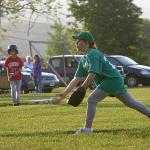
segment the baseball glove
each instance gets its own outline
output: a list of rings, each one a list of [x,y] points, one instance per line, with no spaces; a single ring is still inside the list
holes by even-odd
[[[85,88],[84,87],[80,87],[78,88],[74,91],[70,97],[67,102],[67,104],[69,104],[75,107],[76,107],[81,103],[85,96],[86,92]]]

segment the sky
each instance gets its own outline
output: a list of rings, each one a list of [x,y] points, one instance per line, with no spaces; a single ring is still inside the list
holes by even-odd
[[[141,17],[144,18],[150,19],[150,0],[133,0],[133,4],[134,3],[138,6],[142,8],[142,11],[143,13]],[[66,10],[67,4],[67,0],[60,0],[61,3],[64,4],[64,8],[65,6],[64,11],[67,12]]]
[[[142,13],[141,17],[144,18],[150,19],[150,0],[133,0],[133,4],[134,3],[139,7],[142,9],[143,15]],[[65,16],[69,13],[67,9],[68,7],[68,0],[56,0],[56,2],[58,2],[63,6],[62,8],[58,10],[59,18],[61,18],[62,22],[64,22],[64,24],[67,20],[67,18]],[[49,20],[47,20],[42,17],[42,18],[40,17],[35,21],[40,22],[46,22]],[[27,13],[26,19],[28,20],[29,18],[29,14],[31,13]],[[53,16],[51,22],[55,20],[55,16],[54,18]],[[24,19],[23,17],[22,19]]]
[[[144,18],[150,19],[150,0],[134,0],[133,2],[138,6],[142,8],[142,11],[143,13],[141,17]]]

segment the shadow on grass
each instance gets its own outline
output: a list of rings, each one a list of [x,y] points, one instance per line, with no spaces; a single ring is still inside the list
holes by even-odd
[[[92,135],[95,134],[103,134],[120,135],[125,135],[135,137],[145,138],[146,137],[150,137],[150,128],[134,128],[130,129],[110,129],[94,130],[92,134]],[[47,137],[51,136],[64,135],[74,135],[75,133],[76,132],[72,130],[70,131],[62,131],[40,132],[22,132],[16,133],[17,132],[8,133],[0,133],[0,137],[17,137],[15,138],[20,137],[31,137],[42,136]]]
[[[44,137],[50,136],[55,134],[57,133],[51,132],[18,132],[20,133],[14,132],[16,133],[12,132],[14,133],[2,133],[4,134],[0,133],[0,137],[31,137],[42,136],[46,136]]]
[[[103,104],[99,104],[98,103],[97,108],[111,108],[109,109],[114,108],[121,108],[128,107],[123,104],[122,103],[118,104],[114,103],[115,104],[111,103],[112,104],[106,103],[101,103]],[[73,107],[74,106],[69,105],[64,102],[65,103],[62,103],[59,105],[56,106],[63,107],[61,106],[66,107],[71,107],[73,109],[75,109],[79,107],[87,107],[87,104],[86,103],[82,103],[81,105],[77,107]],[[34,104],[30,101],[25,101],[21,103],[20,106],[30,105],[28,106],[33,105],[49,105],[49,106],[53,104]],[[5,107],[12,106],[12,103],[0,103],[0,107]],[[148,107],[150,107],[150,105],[145,105]]]
[[[140,135],[140,136],[144,133],[146,133],[149,137],[150,135],[150,128],[146,127],[148,128],[139,128],[125,129],[108,129],[98,130],[94,130],[93,133],[105,133],[116,134],[114,135],[122,133],[127,133],[131,135],[133,134],[134,135]]]
[[[124,105],[120,104],[100,104],[102,105],[97,105],[97,108],[119,108],[126,107]],[[28,101],[27,102],[23,102],[19,105],[21,106],[28,105],[53,105],[51,104],[33,104],[32,102]],[[71,108],[74,109],[78,108],[76,107],[74,107],[65,103],[61,103],[60,105],[56,105],[61,107],[63,107],[61,106],[66,107],[66,106]],[[5,107],[12,106],[12,104],[10,103],[0,103],[0,107]],[[86,104],[80,104],[82,105],[78,106],[79,107],[86,107]]]
[[[12,104],[8,103],[0,103],[0,107],[5,107],[12,106]]]
[[[32,100],[33,99],[42,99],[46,98],[53,97],[59,93],[43,93],[45,94],[41,93],[36,93],[34,94],[22,94],[21,97],[23,99],[31,100],[30,99]],[[9,95],[0,95],[0,99],[3,100],[7,99],[11,99],[11,96]]]
[[[6,107],[13,106],[13,104],[11,103],[0,103],[0,107]],[[30,103],[32,102],[22,102],[24,103],[20,103],[22,104],[18,106],[14,106],[17,107],[24,105],[34,105]]]
[[[102,134],[100,133],[105,134],[111,134],[115,135],[119,134],[123,134],[139,137],[148,137],[146,136],[150,137],[150,128],[134,128],[130,129],[106,129],[98,130],[94,130],[93,133],[98,134]],[[76,132],[74,131],[67,131],[63,132],[63,134],[73,134]]]
[[[33,103],[30,101],[26,101],[22,102],[19,106],[14,106],[17,107],[24,106],[28,105],[26,106],[35,105],[42,105],[40,106],[44,105],[46,106],[47,105],[51,106],[54,104],[39,104]],[[13,106],[13,104],[8,102],[9,103],[0,103],[0,107],[6,107]],[[61,107],[62,106],[70,106],[68,104],[64,103],[60,104],[62,105],[56,105]]]
[[[49,105],[47,104],[34,104],[30,101],[25,101],[27,102],[23,102],[18,106],[14,106],[17,107],[24,106],[29,105],[27,106],[34,105]],[[11,103],[0,103],[0,107],[6,107],[13,106],[13,104]]]

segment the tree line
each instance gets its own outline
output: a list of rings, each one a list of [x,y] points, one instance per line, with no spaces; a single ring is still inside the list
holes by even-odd
[[[48,55],[67,54],[71,54],[76,53],[74,43],[71,38],[72,35],[84,30],[88,30],[94,35],[96,44],[98,48],[106,54],[118,54],[128,56],[133,59],[142,64],[150,65],[150,20],[140,18],[142,11],[140,7],[136,6],[133,2],[133,0],[112,0],[114,1],[106,0],[68,0],[69,4],[69,8],[70,14],[66,15],[69,17],[73,17],[75,21],[68,22],[68,26],[63,26],[59,19],[55,23],[53,27],[53,32],[49,36],[49,41],[48,48],[46,52]],[[6,17],[12,20],[12,16],[16,18],[16,17],[20,15],[24,15],[24,12],[30,10],[31,16],[35,13],[39,16],[50,16],[56,12],[60,7],[58,4],[56,7],[56,0],[29,0],[31,1],[23,0],[6,0],[8,1],[2,0],[0,2],[0,17]]]
[[[69,7],[70,12],[71,10],[71,16],[75,17],[75,22],[70,23],[68,28],[59,31],[63,34],[58,39],[60,40],[64,39],[63,42],[70,48],[70,52],[75,53],[75,47],[71,45],[67,42],[67,39],[72,37],[69,35],[74,34],[80,32],[78,31],[86,30],[90,31],[94,35],[97,47],[106,54],[118,54],[128,56],[133,59],[142,64],[150,65],[150,21],[145,19],[140,18],[142,13],[141,8],[137,7],[133,2],[133,0],[115,0],[111,1],[107,0],[70,0]],[[48,54],[53,55],[59,54],[56,52],[62,53],[68,49],[63,48],[61,49],[66,49],[60,52],[60,48],[57,49],[58,45],[54,47],[54,43],[49,43]],[[58,33],[59,29],[58,24],[63,25],[59,22],[56,22],[57,26],[53,26]],[[63,36],[67,37],[69,38],[63,38]],[[55,37],[55,31],[53,35]],[[71,23],[71,28],[69,27]]]

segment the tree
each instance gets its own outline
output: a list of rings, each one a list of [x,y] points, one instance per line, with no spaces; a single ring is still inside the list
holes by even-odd
[[[143,37],[140,37],[138,41],[139,45],[138,43],[138,48],[140,48],[140,53],[136,54],[138,55],[136,58],[138,61],[146,65],[150,66],[150,20],[146,19],[143,19],[143,22],[141,30],[142,36]]]
[[[20,15],[24,16],[25,11],[29,11],[28,10],[32,11],[32,13],[36,13],[38,15],[47,15],[51,13],[51,10],[55,9],[54,8],[54,4],[55,0],[1,0],[0,3],[0,14],[1,18],[3,15],[4,17],[11,16],[11,17],[13,16],[17,17],[19,15],[20,17]]]
[[[27,13],[30,14],[29,20],[28,33],[29,34],[30,29],[34,26],[36,19],[41,16],[42,17],[46,17],[48,20],[52,15],[56,15],[57,12],[56,11],[60,6],[59,4],[55,2],[57,0],[0,0],[0,29],[2,28],[1,25],[1,19],[2,17],[9,20],[9,21],[13,21],[17,18],[22,16],[23,18]],[[6,30],[4,29],[3,29],[1,30]],[[31,22],[32,19],[32,24]]]
[[[137,43],[139,35],[140,35],[140,26],[142,23],[142,19],[138,18],[141,14],[141,9],[131,2],[134,0],[111,0],[113,1],[107,0],[70,0],[70,9],[75,19],[84,25],[84,28],[92,32],[95,38],[96,43],[98,47],[99,48],[103,51],[108,54],[121,54],[133,56],[135,52],[136,51],[130,47],[137,47]],[[136,52],[137,54],[137,49]]]
[[[143,19],[143,22],[142,31],[144,35],[144,37],[145,37],[150,40],[150,20],[146,19]]]
[[[16,21],[16,18],[23,17],[28,13],[29,15],[30,13],[28,29],[27,34],[29,37],[30,30],[34,27],[36,20],[40,17],[44,17],[51,20],[52,16],[56,16],[57,12],[57,8],[59,8],[61,7],[57,1],[55,0],[0,0],[0,36],[4,36],[1,33],[7,31],[1,25],[1,18],[4,18],[12,22]]]
[[[68,29],[63,26],[60,21],[61,20],[59,20],[55,22],[54,26],[52,26],[52,31],[54,32],[49,34],[50,36],[48,47],[47,54],[51,56],[56,55],[61,55],[75,53],[75,46],[73,45],[72,38],[71,39],[72,32]]]

